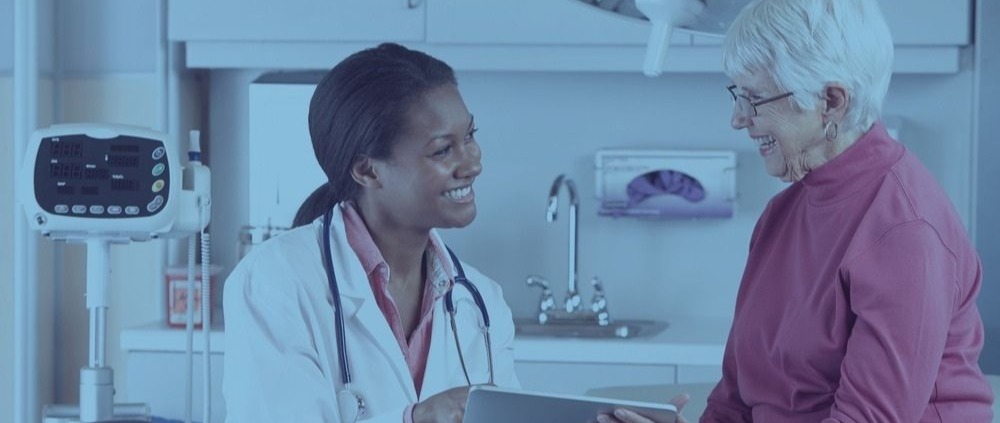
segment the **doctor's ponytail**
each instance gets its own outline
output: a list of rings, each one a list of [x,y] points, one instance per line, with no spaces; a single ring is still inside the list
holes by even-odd
[[[337,203],[334,198],[329,189],[329,182],[323,184],[311,193],[299,208],[293,220],[293,227],[301,226],[310,223],[318,217],[324,214]]]
[[[408,108],[427,92],[444,84],[457,84],[452,68],[443,62],[424,53],[391,43],[384,44],[355,53],[340,62],[324,76],[317,86],[311,99],[308,117],[309,128],[314,154],[327,178],[327,182],[314,191],[300,207],[293,222],[294,227],[309,224],[338,203],[356,199],[361,193],[361,188],[351,176],[352,165],[361,157],[384,159],[390,156],[393,145],[405,128]]]

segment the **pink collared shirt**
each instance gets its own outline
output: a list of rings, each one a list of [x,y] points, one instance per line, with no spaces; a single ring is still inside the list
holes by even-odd
[[[431,342],[434,302],[447,292],[452,283],[451,276],[451,264],[444,246],[439,245],[434,237],[429,237],[427,248],[432,252],[434,259],[424,264],[429,266],[421,303],[420,319],[414,331],[406,338],[397,306],[388,289],[390,269],[357,210],[352,203],[346,202],[343,212],[348,243],[357,255],[369,280],[375,299],[400,347],[413,379],[415,390],[419,398]],[[410,404],[403,412],[403,423],[411,423],[414,404]]]

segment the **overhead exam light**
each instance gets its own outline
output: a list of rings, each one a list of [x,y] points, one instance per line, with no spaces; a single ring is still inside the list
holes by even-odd
[[[648,76],[657,76],[662,73],[671,34],[675,28],[694,34],[718,37],[723,36],[731,23],[742,9],[751,0],[576,0],[607,11],[634,18],[648,20],[652,23],[652,28],[647,46],[647,50],[643,73]]]

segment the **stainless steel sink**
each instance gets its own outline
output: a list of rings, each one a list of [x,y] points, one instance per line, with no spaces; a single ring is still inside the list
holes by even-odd
[[[663,321],[624,319],[616,319],[606,326],[600,326],[593,322],[551,322],[543,325],[532,319],[515,319],[515,329],[517,335],[527,336],[550,337],[585,338],[647,338],[658,334],[667,328],[669,324]]]

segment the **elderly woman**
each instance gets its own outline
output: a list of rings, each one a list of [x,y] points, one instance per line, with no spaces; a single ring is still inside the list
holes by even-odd
[[[983,328],[976,301],[981,281],[981,263],[949,199],[920,160],[887,133],[879,117],[891,74],[894,44],[875,0],[754,0],[741,13],[730,28],[723,45],[723,68],[734,84],[727,88],[735,103],[731,124],[754,141],[770,175],[792,183],[770,201],[754,229],[723,363],[723,377],[709,397],[701,422],[990,422],[992,392],[977,363],[983,344]],[[626,423],[649,421],[619,409],[614,415]]]

